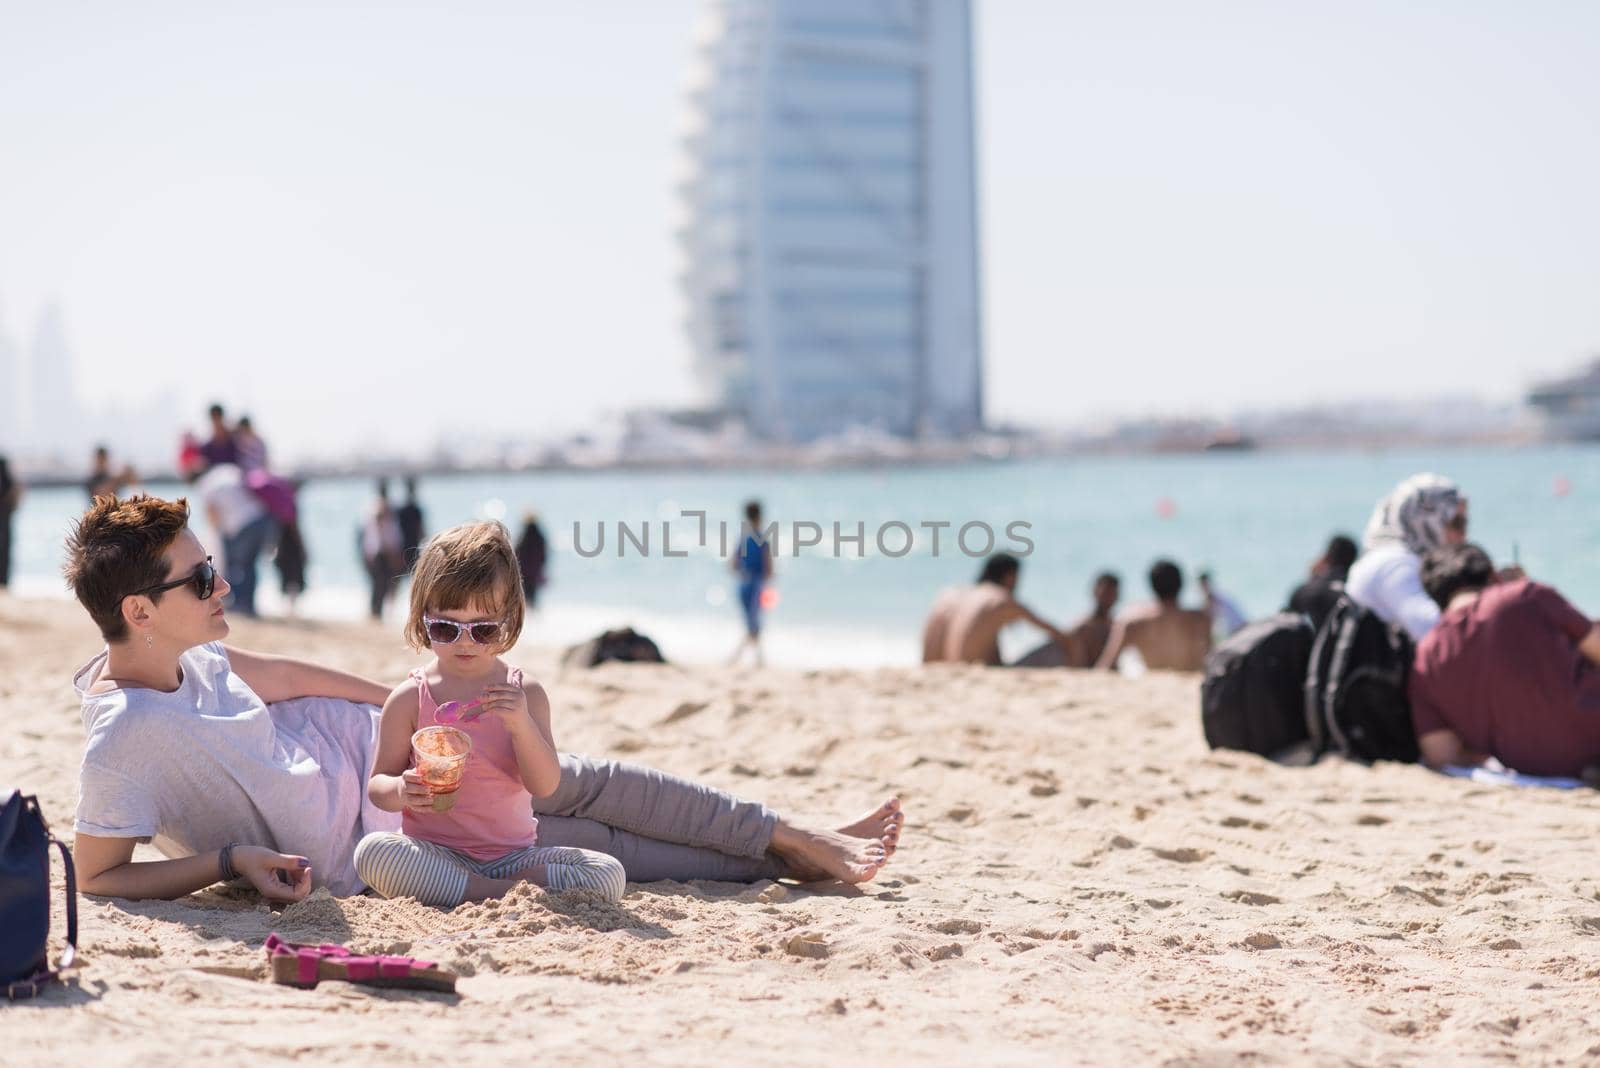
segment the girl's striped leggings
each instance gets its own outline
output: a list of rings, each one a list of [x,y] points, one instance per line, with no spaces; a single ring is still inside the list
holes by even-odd
[[[608,855],[578,848],[529,846],[488,861],[478,861],[456,850],[398,833],[383,832],[368,834],[358,844],[353,858],[358,875],[369,887],[384,897],[412,897],[427,905],[452,908],[463,902],[470,874],[503,880],[534,865],[546,865],[547,887],[552,890],[586,889],[596,891],[613,902],[622,899],[626,878],[622,863]]]

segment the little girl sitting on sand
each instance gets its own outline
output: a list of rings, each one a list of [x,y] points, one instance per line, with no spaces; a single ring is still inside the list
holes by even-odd
[[[414,571],[405,636],[412,648],[431,647],[435,657],[392,691],[382,709],[378,749],[368,787],[368,798],[381,809],[403,812],[402,833],[373,833],[360,840],[353,857],[359,878],[385,897],[409,896],[429,905],[448,907],[501,895],[521,880],[556,890],[584,888],[618,901],[626,887],[623,865],[612,856],[576,848],[539,848],[531,799],[550,795],[561,781],[547,698],[542,687],[500,658],[520,637],[524,606],[517,560],[505,527],[496,521],[461,525],[436,536],[419,557]],[[441,706],[445,706],[444,724],[466,732],[472,745],[452,806],[435,805],[435,793],[412,765],[412,736],[418,729],[438,725]]]

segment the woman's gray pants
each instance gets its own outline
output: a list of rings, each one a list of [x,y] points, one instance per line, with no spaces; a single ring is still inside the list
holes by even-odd
[[[778,815],[762,804],[740,800],[724,792],[641,766],[561,753],[561,781],[553,796],[533,800],[540,847],[573,847],[606,853],[621,861],[631,882],[704,880],[746,882],[780,878],[786,871],[780,860],[767,852]]]

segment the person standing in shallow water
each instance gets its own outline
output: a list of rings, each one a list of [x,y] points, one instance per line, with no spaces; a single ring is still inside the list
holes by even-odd
[[[400,526],[388,496],[388,481],[380,478],[377,483],[377,494],[359,534],[359,545],[370,585],[369,614],[374,621],[381,620],[385,606],[394,594],[399,578],[405,572]]]
[[[0,588],[9,587],[12,552],[12,518],[22,499],[23,487],[11,472],[7,458],[0,456]]]
[[[238,450],[232,432],[227,423],[224,408],[219,404],[212,404],[208,410],[208,417],[212,436],[200,446],[200,453],[206,467],[222,464],[237,464],[239,459]]]
[[[117,496],[124,489],[137,481],[137,475],[131,465],[125,465],[119,472],[112,469],[109,449],[103,445],[99,445],[94,450],[92,468],[84,484],[86,491],[91,502],[98,496]]]
[[[547,562],[547,539],[539,523],[537,514],[531,511],[524,516],[524,525],[516,546],[516,554],[521,573],[521,579],[525,603],[530,608],[536,608],[539,589],[546,581],[545,571]]]
[[[243,471],[264,470],[268,465],[267,448],[265,442],[255,431],[251,418],[243,415],[236,425],[232,434],[238,465]]]
[[[415,567],[425,535],[424,513],[417,498],[417,485],[415,477],[408,476],[405,480],[406,500],[395,512],[400,535],[402,557],[405,571],[409,573]]]
[[[738,596],[747,632],[729,662],[738,663],[747,649],[753,650],[756,666],[764,665],[764,656],[760,642],[764,593],[773,575],[771,547],[767,542],[761,524],[762,511],[759,501],[751,500],[745,505],[745,519],[738,548],[730,561],[730,568],[739,575]]]

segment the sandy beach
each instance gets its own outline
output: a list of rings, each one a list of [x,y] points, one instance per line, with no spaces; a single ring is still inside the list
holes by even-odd
[[[891,793],[903,798],[910,817],[901,851],[879,879],[861,888],[635,883],[618,907],[531,889],[447,913],[406,902],[326,897],[272,909],[246,893],[207,891],[173,903],[81,899],[83,966],[74,984],[27,1004],[0,1006],[6,1065],[59,1063],[65,1050],[86,1063],[443,1063],[749,1062],[1149,1064],[1292,1063],[1333,1064],[1593,1063],[1600,1048],[1591,1020],[1600,959],[1600,796],[1476,785],[1401,766],[1281,768],[1245,754],[1209,754],[1198,731],[1197,678],[969,668],[793,671],[619,665],[563,672],[554,650],[521,647],[512,655],[549,689],[562,748],[637,760],[764,800],[788,814],[846,822]],[[74,604],[0,598],[0,780],[38,794],[56,831],[70,838],[82,734],[70,673],[99,649],[89,621]],[[296,941],[333,941],[436,959],[462,974],[457,997],[374,990],[334,982],[306,992],[268,983],[261,942],[274,929]],[[388,681],[416,663],[393,630],[368,625],[236,623],[233,643],[307,657]]]

